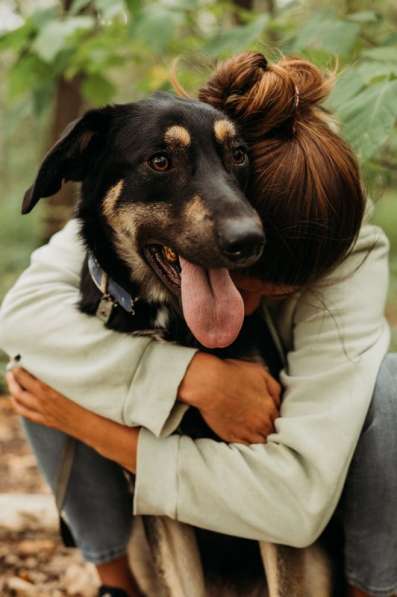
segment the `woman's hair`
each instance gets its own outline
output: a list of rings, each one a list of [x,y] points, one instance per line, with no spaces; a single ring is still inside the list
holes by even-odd
[[[356,159],[351,149],[336,132],[331,116],[320,106],[332,87],[331,79],[325,77],[310,61],[294,58],[283,58],[271,65],[261,53],[247,52],[235,56],[219,65],[206,84],[199,90],[199,99],[221,110],[236,122],[248,144],[254,175],[247,195],[261,216],[267,237],[263,258],[252,270],[251,274],[271,282],[299,286],[312,282],[329,271],[345,257],[358,235],[365,207],[365,200]]]

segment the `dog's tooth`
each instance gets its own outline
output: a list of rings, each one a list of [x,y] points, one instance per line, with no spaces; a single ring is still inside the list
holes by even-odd
[[[167,247],[163,247],[163,252],[164,256],[169,262],[173,262],[177,261],[177,256],[176,254],[171,248]]]

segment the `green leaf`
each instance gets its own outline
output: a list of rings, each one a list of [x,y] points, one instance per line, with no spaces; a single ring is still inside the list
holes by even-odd
[[[384,46],[382,47],[378,47],[369,49],[362,52],[362,56],[369,58],[373,60],[389,62],[397,62],[397,47],[388,47]]]
[[[98,10],[102,14],[104,18],[108,19],[112,18],[118,14],[121,14],[124,8],[124,4],[123,0],[95,0],[95,5]]]
[[[182,13],[165,7],[158,4],[147,5],[137,21],[131,24],[130,31],[130,35],[133,39],[141,41],[145,46],[149,47],[151,52],[160,53],[164,52],[171,41],[177,37],[179,29],[184,21],[184,17]]]
[[[230,53],[237,53],[246,49],[258,40],[269,20],[269,15],[263,14],[248,24],[246,25],[235,27],[210,39],[203,47],[203,51],[212,56],[223,56]]]
[[[363,62],[357,67],[357,71],[365,83],[368,84],[376,79],[384,78],[397,77],[397,62],[392,63],[384,62],[374,62]]]
[[[199,8],[199,0],[173,0],[174,6],[182,10],[198,10]]]
[[[71,50],[68,62],[65,66],[65,77],[72,78],[82,71],[88,74],[97,73],[108,73],[110,68],[124,63],[127,59],[125,56],[125,49],[128,44],[128,39],[125,24],[118,22],[112,22],[94,33],[95,35],[84,36]],[[66,52],[62,52],[57,58],[56,65],[65,56]]]
[[[350,67],[343,72],[337,79],[335,86],[326,102],[327,106],[333,110],[338,110],[338,108],[343,106],[363,89],[364,85],[364,81],[360,73],[357,69]]]
[[[298,33],[293,44],[293,50],[298,51],[312,47],[322,49],[332,54],[346,55],[352,50],[357,40],[360,30],[360,26],[356,23],[340,20],[327,14],[320,13],[306,23]]]
[[[312,48],[306,48],[300,51],[300,55],[304,58],[308,59],[311,62],[315,64],[322,69],[328,70],[330,65],[330,56],[329,52],[319,48],[315,48],[311,47]],[[294,49],[292,53],[296,53]]]
[[[131,16],[136,17],[141,13],[142,9],[142,0],[124,0],[125,5],[127,10]]]
[[[348,19],[355,22],[360,23],[374,23],[378,21],[379,19],[378,14],[374,11],[369,10],[365,11],[362,11],[354,13],[348,15]]]
[[[58,17],[59,12],[57,8],[54,6],[49,8],[35,10],[29,17],[29,19],[35,28],[38,30]]]
[[[0,37],[0,51],[7,50],[11,50],[15,52],[21,51],[26,45],[29,41],[31,37],[34,32],[34,28],[31,22],[28,21],[23,25],[14,30],[3,33]]]
[[[29,93],[44,83],[50,78],[51,74],[46,64],[41,61],[36,55],[28,54],[18,60],[18,61],[9,72],[8,79],[8,93],[10,98],[13,99],[25,93]]]
[[[372,157],[387,139],[393,128],[397,118],[397,81],[385,81],[365,89],[342,108],[339,113],[343,126],[343,130],[346,138],[357,152],[360,158],[364,161]]]
[[[106,104],[113,98],[116,92],[116,89],[112,82],[98,73],[89,75],[83,82],[82,87],[82,92],[85,99],[91,104],[95,106]]]
[[[49,23],[42,29],[32,45],[32,49],[36,52],[39,57],[46,62],[52,62],[57,55],[65,46],[68,39],[75,33],[80,30],[90,29],[94,26],[95,22],[94,18],[88,15],[84,16],[70,17],[63,20],[56,20]]]
[[[392,45],[396,45],[397,43],[397,32],[393,32],[384,39],[384,44],[387,46]]]

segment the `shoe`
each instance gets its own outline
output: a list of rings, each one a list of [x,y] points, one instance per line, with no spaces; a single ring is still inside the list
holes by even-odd
[[[103,585],[99,587],[98,593],[98,597],[128,597],[128,594],[122,589],[105,585]]]

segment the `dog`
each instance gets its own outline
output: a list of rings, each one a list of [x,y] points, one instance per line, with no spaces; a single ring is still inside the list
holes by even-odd
[[[194,347],[224,357],[261,359],[275,377],[283,364],[269,331],[257,313],[245,319],[243,302],[230,277],[229,270],[246,269],[260,260],[265,244],[265,232],[260,216],[250,204],[245,195],[250,176],[250,163],[247,147],[235,124],[221,112],[206,104],[159,93],[142,101],[92,110],[70,125],[44,158],[34,183],[23,198],[22,213],[29,213],[41,197],[51,196],[68,180],[81,182],[81,194],[76,214],[81,223],[81,235],[88,251],[81,274],[81,312],[99,317],[107,327],[123,333],[151,335],[156,338]],[[238,594],[247,594],[263,574],[263,565],[257,542],[197,529],[197,537],[204,569],[211,581],[235,586]],[[182,422],[182,431],[194,437],[215,437],[195,409],[190,409]]]

